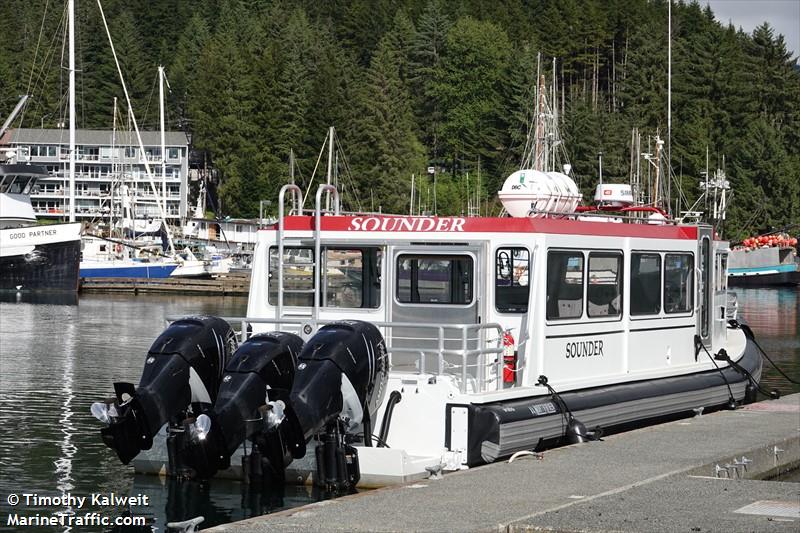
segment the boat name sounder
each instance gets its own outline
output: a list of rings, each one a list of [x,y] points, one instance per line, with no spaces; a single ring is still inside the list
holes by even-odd
[[[603,356],[603,340],[596,340],[594,341],[572,342],[566,344],[566,358],[598,356]]]
[[[463,227],[466,221],[465,219],[460,217],[444,218],[420,217],[354,217],[351,222],[348,231],[396,231],[419,232],[464,232]]]

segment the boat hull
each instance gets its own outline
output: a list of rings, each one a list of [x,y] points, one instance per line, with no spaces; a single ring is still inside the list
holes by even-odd
[[[729,253],[728,276],[728,282],[730,286],[747,287],[772,286],[788,286],[800,284],[800,261],[794,248],[767,247],[753,250],[734,250]]]
[[[18,253],[11,253],[0,256],[0,290],[43,291],[77,291],[80,255],[80,239],[60,242],[50,242],[34,244],[20,249]],[[20,230],[1,230],[5,232],[25,232],[27,228]]]
[[[726,405],[730,397],[728,386],[736,401],[746,401],[748,380],[745,375],[721,362],[722,371],[713,370],[678,376],[616,384],[564,393],[560,395],[575,417],[588,427],[600,426],[607,430],[627,426],[641,426],[671,415],[689,413],[698,408],[715,408]],[[549,395],[539,396],[481,404],[447,404],[446,424],[444,428],[445,446],[450,449],[455,447],[450,439],[454,425],[464,426],[452,416],[455,411],[467,411],[467,466],[476,466],[492,462],[522,450],[533,450],[542,444],[554,445],[562,438],[566,424],[559,406]],[[426,468],[441,465],[443,455],[413,455],[399,448],[358,447],[361,472],[360,488],[371,488],[406,483],[428,477]],[[163,474],[168,468],[165,427],[154,440],[154,448],[143,452],[132,461],[135,471],[144,474]],[[286,478],[288,482],[312,484],[316,469],[313,440],[305,456],[289,465]],[[758,381],[763,362],[755,344],[748,335],[742,357],[736,362]],[[239,479],[243,476],[242,463],[243,449],[241,445],[232,458],[230,468],[218,473],[217,477]]]
[[[597,426],[607,429],[633,423],[639,423],[700,408],[707,408],[726,405],[732,393],[736,401],[745,401],[748,377],[728,365],[720,371],[713,370],[678,376],[624,383],[563,393],[559,395],[576,418],[589,428]],[[542,443],[560,439],[564,434],[566,423],[561,407],[551,396],[538,396],[529,398],[490,404],[458,406],[468,408],[468,434],[467,465],[472,466],[488,463],[522,450],[534,449]],[[744,353],[738,364],[758,380],[762,369],[761,357],[753,340],[748,336]],[[451,424],[452,406],[448,405],[448,428]]]
[[[744,274],[731,274],[728,278],[728,282],[729,286],[738,287],[753,287],[776,286],[793,286],[800,285],[800,270],[795,269],[781,271],[773,270],[769,270]]]
[[[177,267],[178,264],[140,263],[129,262],[119,265],[110,265],[81,263],[80,272],[80,278],[136,278],[141,279],[168,278]]]

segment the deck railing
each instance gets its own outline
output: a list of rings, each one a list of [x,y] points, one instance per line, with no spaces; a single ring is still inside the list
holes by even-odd
[[[503,353],[502,338],[503,328],[498,323],[432,325],[428,323],[394,322],[371,322],[375,326],[384,329],[390,368],[394,368],[394,359],[402,355],[411,356],[417,374],[429,374],[455,377],[461,394],[486,392],[503,389]],[[334,319],[329,320],[285,317],[279,319],[236,317],[221,317],[232,326],[241,343],[253,334],[253,324],[274,325],[276,330],[286,330],[308,338],[323,325],[339,321]],[[411,338],[393,336],[394,330],[400,328],[431,333],[415,338],[423,347],[393,346],[393,339],[408,342]],[[183,317],[171,316],[165,319],[170,323]]]

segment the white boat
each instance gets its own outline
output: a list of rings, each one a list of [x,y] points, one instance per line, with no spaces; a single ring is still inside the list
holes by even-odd
[[[731,407],[754,398],[762,365],[747,328],[735,322],[735,310],[727,309],[727,243],[716,239],[710,226],[661,220],[658,224],[629,213],[539,212],[527,217],[428,217],[339,214],[335,188],[323,184],[317,194],[314,215],[280,217],[277,225],[261,230],[255,252],[247,316],[226,318],[244,342],[232,357],[221,348],[232,334],[219,319],[185,318],[163,333],[150,352],[148,376],[159,376],[157,365],[189,365],[204,385],[182,385],[207,411],[181,411],[168,430],[147,405],[173,405],[179,389],[171,385],[117,385],[118,403],[97,407],[101,419],[109,423],[103,439],[139,472],[253,477],[253,460],[279,471],[278,479],[312,481],[334,488],[351,485],[375,487],[427,477],[431,471],[470,468],[558,442],[581,442],[618,427],[700,409]],[[193,338],[174,339],[205,326],[214,355]],[[324,191],[334,195],[334,212],[323,212],[321,201]],[[294,371],[277,375],[268,373],[280,358]],[[338,475],[330,474],[331,457],[342,457]],[[367,374],[346,370],[348,357]],[[202,453],[188,452],[194,446],[213,446]],[[150,429],[135,425],[144,415]],[[242,462],[242,441],[250,452]],[[171,441],[178,451],[166,453]],[[160,346],[174,347],[168,356]],[[125,403],[126,393],[137,400]]]
[[[177,261],[164,256],[161,243],[152,239],[145,239],[141,238],[137,240],[105,238],[84,236],[81,243],[82,249],[80,265],[80,278],[165,278],[170,276],[181,264]]]
[[[470,468],[554,444],[587,442],[610,430],[700,410],[735,406],[755,399],[762,363],[748,327],[739,324],[727,293],[729,243],[720,240],[709,224],[675,222],[660,207],[661,187],[654,185],[654,202],[638,206],[632,186],[599,182],[594,205],[582,206],[568,163],[560,165],[546,125],[555,125],[540,88],[535,141],[498,194],[509,217],[455,217],[340,214],[337,188],[320,184],[313,211],[303,211],[301,189],[286,184],[278,197],[278,222],[259,231],[253,261],[246,317],[188,317],[176,321],[155,341],[140,385],[116,384],[116,401],[96,404],[92,412],[105,423],[103,441],[138,472],[206,478],[213,475],[240,477],[255,483],[311,482],[332,490],[389,485],[424,478],[437,471]],[[287,192],[293,194],[294,216],[283,216]],[[237,329],[241,345],[233,347],[231,326]]]

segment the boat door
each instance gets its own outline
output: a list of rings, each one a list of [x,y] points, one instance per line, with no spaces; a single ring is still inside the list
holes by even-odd
[[[460,246],[456,249],[446,246],[407,245],[391,247],[388,254],[392,261],[388,266],[390,285],[390,321],[416,324],[408,327],[393,327],[389,333],[393,368],[404,371],[416,371],[424,351],[425,371],[436,372],[439,364],[437,355],[440,348],[458,350],[463,344],[462,330],[454,327],[440,329],[431,326],[445,326],[449,324],[478,324],[481,316],[482,273],[485,269],[485,252],[482,246]],[[468,348],[474,348],[477,343],[475,331],[470,331],[468,339]],[[461,361],[453,361],[460,366]]]
[[[709,226],[698,226],[698,274],[697,293],[699,307],[697,317],[698,322],[697,327],[701,342],[707,348],[711,348],[712,340],[713,298],[713,272],[714,268],[712,244],[713,228]]]

